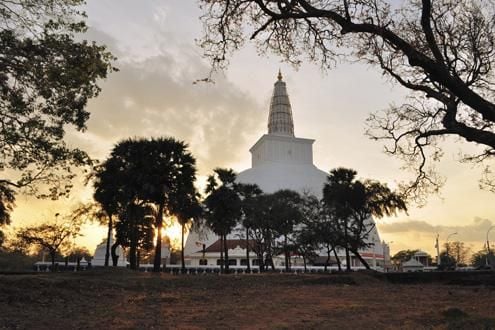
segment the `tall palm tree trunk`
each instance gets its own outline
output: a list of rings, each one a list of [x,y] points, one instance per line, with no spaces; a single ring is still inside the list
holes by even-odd
[[[154,263],[153,272],[160,272],[161,262],[161,258],[162,238],[163,216],[164,206],[162,202],[159,206],[158,214],[157,215],[156,220],[157,236],[157,240],[155,248]]]
[[[224,242],[223,235],[222,233],[220,236],[220,269],[221,273],[224,273],[224,257],[223,253],[224,249],[223,246]]]
[[[112,238],[113,225],[112,214],[108,214],[108,218],[109,218],[108,222],[108,226],[107,239],[106,246],[105,261],[104,266],[107,267],[109,266],[110,250],[110,242]]]
[[[249,253],[250,251],[249,246],[249,229],[250,228],[246,227],[246,254],[247,266],[246,271],[249,272],[250,272],[250,260]]]
[[[347,219],[344,223],[344,235],[345,245],[346,263],[346,269],[349,273],[351,270],[351,260],[348,245],[348,240],[347,223]]]
[[[228,274],[229,272],[229,265],[228,250],[228,246],[227,237],[228,236],[224,235],[224,244],[225,262],[225,273]]]
[[[137,269],[137,251],[136,242],[133,240],[130,245],[130,255],[129,257],[130,269],[135,270]]]
[[[288,244],[288,240],[287,235],[284,235],[284,245],[285,263],[285,268],[286,272],[289,272],[290,270],[290,262],[289,257]]]

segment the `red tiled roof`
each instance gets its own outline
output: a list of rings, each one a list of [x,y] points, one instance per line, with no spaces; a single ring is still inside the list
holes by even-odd
[[[246,249],[246,240],[244,239],[228,239],[227,241],[227,245],[228,249],[234,249],[238,247],[242,249]],[[221,250],[221,240],[219,239],[205,249],[205,252],[210,253],[214,252],[219,253]],[[255,243],[251,240],[249,240],[249,246],[251,251],[252,251],[252,247]],[[203,252],[202,250],[198,250],[199,253]]]

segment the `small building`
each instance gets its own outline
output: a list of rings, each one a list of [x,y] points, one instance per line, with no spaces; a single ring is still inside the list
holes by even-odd
[[[413,257],[409,260],[403,263],[402,262],[401,269],[404,272],[423,272],[425,266],[420,262]]]
[[[105,239],[95,248],[94,256],[91,262],[91,266],[105,266],[105,257],[106,253],[107,239]],[[123,248],[119,245],[116,250],[116,254],[119,256],[117,264],[118,267],[127,267],[127,262],[125,254]],[[110,254],[109,265],[112,265],[112,259]],[[113,243],[113,238],[110,242],[110,248]]]
[[[415,259],[426,267],[430,267],[431,265],[430,259],[431,259],[430,255],[424,251],[418,250],[414,255],[413,259],[414,258]]]
[[[195,252],[190,254],[185,261],[187,266],[220,266],[221,262],[221,240],[217,240],[212,244],[203,248],[205,249],[199,249]],[[246,239],[228,239],[227,242],[229,266],[247,266],[247,256],[246,245],[252,242],[246,243]],[[250,266],[258,266],[258,260],[256,255],[250,248],[249,257]]]

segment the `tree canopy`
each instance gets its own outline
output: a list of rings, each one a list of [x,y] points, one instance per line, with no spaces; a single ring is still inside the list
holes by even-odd
[[[204,201],[204,214],[206,223],[214,233],[220,236],[222,253],[221,258],[222,271],[224,266],[227,273],[229,266],[227,236],[234,228],[241,218],[242,212],[242,204],[238,188],[235,181],[236,177],[235,172],[231,169],[216,168],[213,174],[208,177],[208,183],[206,189],[207,196]],[[223,263],[223,254],[225,254],[225,265]]]
[[[141,138],[121,141],[115,146],[110,155],[103,165],[103,170],[97,176],[99,180],[95,197],[105,204],[109,211],[113,211],[115,207],[125,210],[129,205],[139,205],[152,204],[156,207],[155,228],[157,235],[157,242],[155,248],[154,271],[159,271],[161,262],[161,238],[164,215],[176,215],[180,216],[185,212],[184,205],[194,204],[197,194],[194,184],[196,171],[195,159],[189,151],[186,143],[170,138],[159,138],[147,139]]]
[[[357,172],[351,169],[342,168],[338,168],[331,171],[323,190],[323,200],[325,207],[325,212],[329,217],[333,218],[339,228],[336,232],[340,234],[337,241],[339,245],[346,249],[347,266],[350,270],[350,261],[347,251],[352,251],[368,269],[366,261],[360,255],[359,250],[374,245],[374,243],[366,241],[374,227],[371,221],[371,217],[381,217],[394,214],[398,211],[406,211],[407,209],[404,199],[401,195],[391,191],[387,186],[376,181],[368,180],[362,182],[356,179]]]
[[[7,169],[0,178],[0,223],[6,219],[5,214],[12,210],[15,192],[19,189],[43,197],[56,198],[67,193],[71,187],[70,181],[75,174],[71,167],[90,164],[91,160],[84,151],[71,147],[63,139],[68,128],[83,131],[90,114],[85,109],[89,99],[97,96],[100,91],[98,81],[106,76],[113,69],[110,62],[114,59],[105,47],[79,38],[79,34],[86,32],[85,15],[80,9],[84,0],[13,0],[0,2],[0,169]],[[49,187],[40,191],[40,186]]]
[[[18,230],[16,234],[17,244],[15,245],[30,247],[37,246],[48,251],[51,257],[52,271],[55,271],[55,257],[58,252],[67,252],[70,250],[72,242],[70,240],[80,235],[81,221],[74,218],[69,219],[63,219],[63,221],[57,221],[57,219],[53,221],[46,221],[39,224],[25,227]]]
[[[403,159],[418,175],[405,191],[414,194],[438,189],[441,181],[426,160],[437,160],[441,157],[440,141],[447,136],[455,136],[479,146],[477,153],[464,157],[469,160],[482,161],[495,156],[495,128],[494,77],[493,70],[495,62],[495,4],[490,0],[447,0],[443,1],[409,0],[399,3],[389,0],[229,0],[201,0],[200,4],[204,14],[202,18],[205,32],[200,44],[215,69],[225,69],[232,52],[241,48],[247,39],[253,40],[261,52],[272,51],[288,62],[298,66],[304,58],[319,63],[324,68],[332,67],[342,60],[358,61],[375,67],[391,80],[410,91],[411,95],[403,104],[391,106],[388,110],[371,115],[369,122],[369,135],[374,139],[385,141],[387,152]]]

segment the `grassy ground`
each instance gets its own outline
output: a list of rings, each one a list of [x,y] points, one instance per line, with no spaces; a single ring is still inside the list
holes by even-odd
[[[101,270],[89,272],[30,275],[0,275],[0,328],[15,329],[105,329],[218,328],[271,329],[346,328],[395,328],[415,329],[420,328],[495,329],[495,287],[490,285],[453,285],[442,283],[410,284],[392,284],[384,279],[367,274],[333,275],[191,275],[176,276],[166,274],[136,273],[125,270]]]

